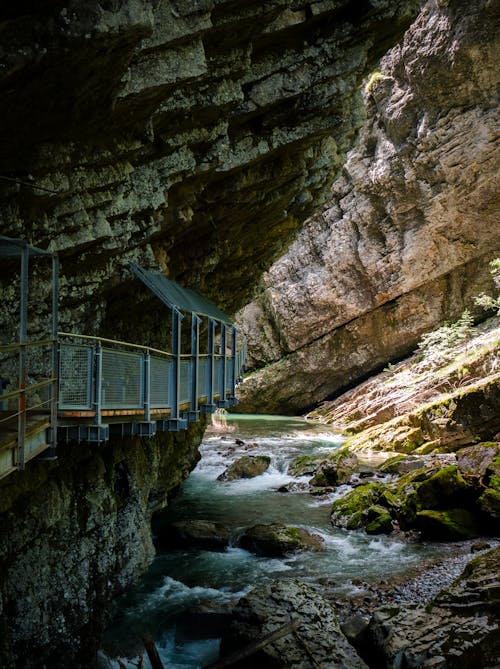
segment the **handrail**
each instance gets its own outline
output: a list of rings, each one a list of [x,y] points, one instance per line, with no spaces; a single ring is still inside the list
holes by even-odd
[[[57,377],[52,377],[45,380],[31,385],[24,388],[19,388],[14,391],[10,391],[9,393],[0,395],[0,401],[2,401],[16,397],[19,397],[20,395],[28,393],[50,385],[59,379]]]
[[[45,339],[47,340],[33,341],[19,342],[13,343],[6,345],[0,345],[0,352],[12,350],[17,350],[23,348],[28,348],[40,346],[45,346],[54,344],[58,340],[52,339]]]
[[[113,340],[108,338],[72,333],[63,332],[59,332],[58,335],[64,337],[73,337],[98,342],[102,342],[112,344],[118,344],[122,346],[144,350],[157,353],[171,357],[176,357],[172,353],[158,349],[153,347],[135,344],[119,340]]]
[[[174,353],[155,348],[155,347],[136,344],[119,340],[115,340],[103,337],[78,334],[76,333],[58,332],[59,337],[73,337],[92,341],[112,344],[116,344],[127,347],[161,354],[170,357],[177,357]],[[180,354],[181,358],[191,359],[192,355],[190,354]],[[200,352],[199,357],[209,357],[210,353],[202,354]],[[215,357],[223,357],[223,354],[216,353]],[[52,343],[54,340],[48,340],[48,343]]]

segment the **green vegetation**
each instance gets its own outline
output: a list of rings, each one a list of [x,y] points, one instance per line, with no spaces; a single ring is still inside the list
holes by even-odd
[[[500,258],[497,258],[490,263],[491,271],[497,292],[499,293],[496,297],[492,297],[483,293],[475,298],[475,304],[487,310],[491,310],[495,309],[498,316],[500,316]]]
[[[474,333],[474,322],[471,314],[469,310],[465,310],[460,318],[455,323],[446,323],[439,328],[423,335],[419,343],[417,352],[421,354],[421,360],[426,363],[426,367],[434,368],[454,358],[454,349],[458,346],[471,339]]]
[[[369,78],[366,84],[365,89],[365,93],[371,93],[373,88],[376,84],[378,82],[382,80],[389,79],[390,77],[382,73],[381,71],[377,70],[372,73]]]

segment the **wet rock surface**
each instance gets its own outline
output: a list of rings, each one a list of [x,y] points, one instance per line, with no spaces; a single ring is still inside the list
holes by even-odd
[[[245,455],[234,461],[217,479],[221,481],[232,481],[240,479],[252,478],[260,475],[268,469],[270,464],[270,457],[264,455],[256,456],[249,456]]]
[[[396,456],[385,461],[380,468],[384,473],[391,474],[388,480],[361,482],[332,503],[331,522],[336,526],[351,529],[365,528],[367,532],[373,534],[404,530],[418,530],[422,538],[435,541],[455,541],[487,534],[496,535],[499,529],[496,502],[496,464],[498,443],[489,441],[483,450],[480,444],[466,448],[463,458],[460,450],[451,454],[408,456]]]
[[[231,534],[230,529],[221,523],[217,523],[199,519],[198,520],[178,521],[166,526],[162,531],[158,538],[158,542],[161,546],[168,547],[172,547],[193,546],[210,550],[222,550],[229,545]]]
[[[273,631],[291,620],[299,622],[296,631],[268,645],[244,663],[237,663],[237,667],[285,667],[306,669],[318,666],[336,668],[347,667],[354,669],[367,669],[367,665],[361,660],[347,640],[341,630],[334,611],[330,604],[303,582],[291,579],[255,588],[245,597],[240,600],[233,613],[234,618],[229,631],[222,641],[221,648],[223,656]]]
[[[205,424],[201,422],[180,433],[159,433],[150,439],[134,438],[110,441],[104,448],[100,445],[59,448],[57,462],[34,461],[24,472],[13,474],[0,482],[0,561],[2,568],[0,583],[0,665],[2,669],[42,667],[85,669],[93,665],[101,634],[106,623],[106,608],[112,599],[136,582],[152,561],[155,551],[151,536],[151,519],[167,506],[172,495],[200,459],[198,448]]]
[[[428,605],[385,606],[375,611],[363,642],[367,644],[364,653],[371,646],[372,657],[377,659],[372,666],[393,669],[402,666],[410,668],[437,667],[444,669],[472,669],[478,667],[486,668],[498,666],[498,653],[500,649],[500,633],[498,613],[500,602],[500,583],[498,569],[500,551],[498,547],[470,561],[458,578],[431,599]]]
[[[303,528],[276,524],[262,525],[256,525],[245,530],[238,540],[238,545],[243,548],[259,555],[272,556],[283,556],[292,553],[308,550],[319,551],[324,549],[324,543],[321,537]]]

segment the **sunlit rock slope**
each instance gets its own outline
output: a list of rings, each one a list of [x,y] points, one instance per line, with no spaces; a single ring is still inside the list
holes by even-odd
[[[252,375],[240,388],[241,410],[294,413],[310,406],[412,350],[422,333],[446,319],[455,320],[476,294],[491,283],[487,263],[500,249],[498,190],[498,32],[495,28],[498,6],[491,2],[458,0],[453,2],[428,2],[405,36],[403,43],[389,52],[365,88],[368,120],[340,178],[334,183],[331,202],[308,222],[288,252],[263,277],[261,294],[240,313],[239,322],[249,339],[254,367],[268,366]]]

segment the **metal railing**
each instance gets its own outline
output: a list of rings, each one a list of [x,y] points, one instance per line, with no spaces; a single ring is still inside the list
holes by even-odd
[[[111,415],[113,411],[126,412],[144,412],[145,420],[150,420],[151,412],[160,410],[169,411],[172,418],[179,418],[181,411],[198,411],[198,407],[208,407],[234,398],[236,382],[241,373],[245,358],[243,349],[234,353],[192,354],[174,354],[156,349],[124,342],[60,332],[59,357],[59,410],[63,412],[92,411],[100,424],[103,413]]]
[[[4,454],[0,469],[7,471],[7,459],[11,458],[13,468],[23,469],[26,461],[36,454],[30,433],[29,414],[35,416],[38,424],[45,413],[46,444],[54,455],[56,445],[58,425],[61,419],[76,425],[90,419],[97,425],[103,425],[107,416],[123,416],[123,424],[131,420],[126,416],[139,416],[133,420],[153,421],[160,416],[162,420],[168,416],[169,426],[160,429],[182,429],[187,426],[186,420],[196,420],[200,411],[207,413],[234,403],[236,385],[242,372],[246,357],[245,342],[237,351],[235,333],[228,349],[224,337],[215,350],[212,336],[211,352],[200,354],[196,344],[191,354],[172,353],[153,348],[108,339],[60,332],[58,338],[0,346],[0,358],[6,355],[12,366],[18,353],[19,378],[7,388],[0,388],[0,432],[14,421],[17,425],[17,441]],[[50,346],[51,355],[38,353],[30,357],[29,352]],[[46,369],[49,360],[51,369]]]
[[[2,412],[0,419],[0,429],[4,424],[11,423],[13,419],[17,419],[17,439],[13,461],[13,465],[20,470],[24,469],[26,458],[26,440],[29,414],[45,412],[50,416],[50,422],[51,430],[49,436],[50,445],[55,448],[55,432],[57,428],[57,401],[58,379],[56,363],[56,351],[57,343],[55,339],[48,339],[37,341],[24,341],[0,346],[0,354],[11,354],[17,352],[19,373],[15,389],[0,393],[0,405]],[[29,352],[44,347],[50,347],[51,352],[52,367],[48,374],[39,371],[37,364],[29,360]],[[48,390],[48,397],[42,398],[44,390]]]

